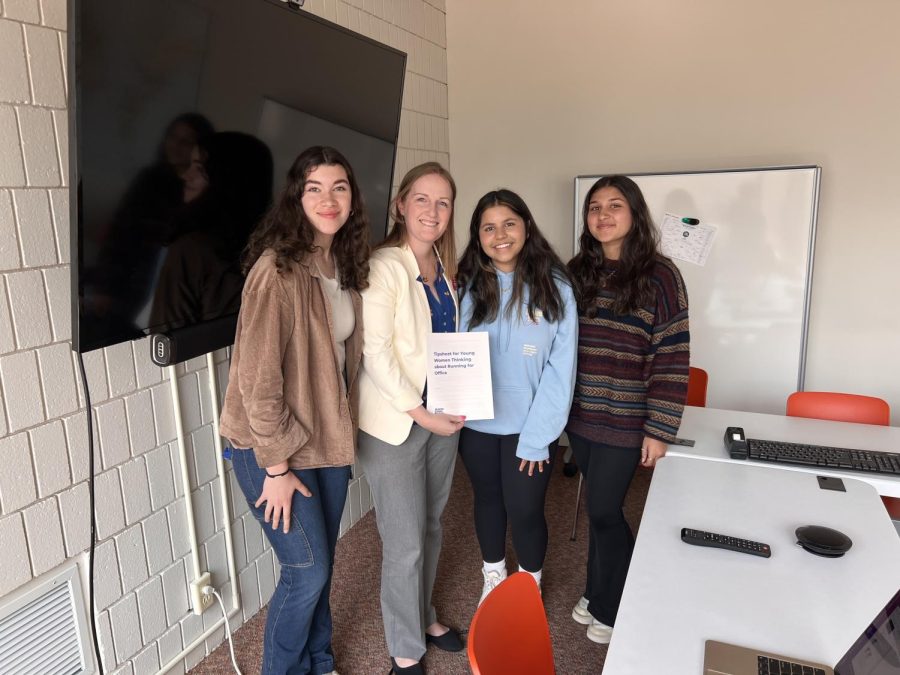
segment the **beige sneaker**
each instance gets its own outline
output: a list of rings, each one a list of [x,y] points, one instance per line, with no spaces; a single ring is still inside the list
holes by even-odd
[[[593,620],[592,616],[588,610],[588,601],[585,597],[581,597],[573,609],[572,614],[572,618],[578,623],[584,625],[590,625]]]
[[[480,605],[491,591],[498,586],[501,582],[507,578],[507,572],[505,569],[501,572],[495,571],[487,571],[483,568],[482,570],[484,581],[482,593],[478,604]]]
[[[587,629],[587,636],[589,640],[599,644],[609,644],[613,630],[613,628],[594,619],[591,622]]]

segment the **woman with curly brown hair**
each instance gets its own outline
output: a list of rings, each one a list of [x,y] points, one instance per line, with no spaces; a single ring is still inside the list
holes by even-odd
[[[586,590],[572,611],[573,620],[587,626],[587,638],[604,645],[610,641],[635,541],[622,511],[625,495],[638,463],[650,468],[662,457],[677,434],[687,390],[689,359],[688,299],[684,282],[676,265],[658,252],[657,236],[646,202],[637,184],[627,176],[614,175],[601,178],[591,188],[584,202],[580,252],[568,265],[577,284],[576,297],[579,316],[578,358],[574,400],[566,429],[578,467],[585,478],[587,510],[590,522]]]
[[[263,674],[306,673],[317,675],[334,672],[329,594],[334,551],[354,457],[358,410],[358,376],[362,353],[362,315],[360,292],[368,285],[368,221],[360,192],[348,161],[333,148],[317,146],[302,152],[290,169],[283,194],[250,238],[245,259],[246,283],[244,287],[220,432],[234,444],[234,474],[256,518],[260,521],[281,565],[281,575],[268,609],[262,670]]]

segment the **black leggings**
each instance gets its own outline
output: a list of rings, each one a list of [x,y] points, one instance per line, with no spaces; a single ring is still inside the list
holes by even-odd
[[[614,447],[592,442],[570,433],[569,438],[575,459],[584,478],[586,503],[589,520],[589,543],[585,597],[589,600],[588,610],[594,618],[610,626],[614,625],[626,578],[635,541],[622,509],[627,491],[641,456],[641,447],[630,449]]]
[[[558,442],[551,443],[549,450],[550,464],[545,464],[541,473],[536,467],[532,476],[518,470],[521,459],[515,456],[519,435],[495,435],[463,428],[460,435],[459,452],[473,485],[475,527],[484,562],[498,562],[505,559],[507,515],[511,524],[513,545],[520,565],[523,569],[533,572],[541,570],[546,552],[548,536],[544,510],[544,501],[553,466]]]

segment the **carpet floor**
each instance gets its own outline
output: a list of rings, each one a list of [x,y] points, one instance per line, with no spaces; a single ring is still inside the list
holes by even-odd
[[[575,542],[570,541],[578,477],[564,477],[560,454],[548,489],[546,512],[549,530],[549,544],[542,580],[543,599],[548,618],[557,672],[563,675],[596,675],[601,672],[607,649],[586,639],[585,628],[572,620],[570,611],[583,592],[587,551],[587,519],[582,505]],[[379,597],[381,546],[372,510],[338,541],[332,589],[333,639],[337,670],[343,675],[384,675],[391,667],[384,641]],[[451,494],[443,517],[444,541],[433,598],[441,622],[466,632],[476,607],[482,586],[481,559],[472,519],[473,498],[470,483],[461,462],[457,462]],[[233,634],[238,663],[244,675],[260,673],[266,607]],[[429,674],[450,675],[470,673],[466,653],[445,653],[431,646],[423,660]],[[636,533],[652,472],[639,468],[626,498],[625,514]],[[220,675],[233,671],[225,642],[189,672],[195,675]],[[508,541],[508,567],[515,571],[515,556]]]

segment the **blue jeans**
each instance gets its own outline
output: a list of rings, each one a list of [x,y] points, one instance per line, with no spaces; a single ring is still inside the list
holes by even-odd
[[[252,450],[235,449],[232,460],[237,480],[255,517],[261,524],[281,565],[280,578],[269,604],[265,633],[262,675],[320,675],[334,670],[334,658],[331,646],[332,626],[329,598],[335,546],[351,473],[350,466],[299,470],[293,471],[314,496],[308,498],[297,492],[293,495],[290,530],[286,535],[280,523],[277,531],[264,521],[265,502],[260,508],[253,507],[261,493],[266,474],[258,465]]]

